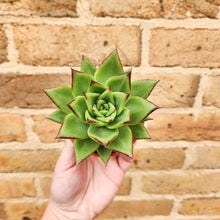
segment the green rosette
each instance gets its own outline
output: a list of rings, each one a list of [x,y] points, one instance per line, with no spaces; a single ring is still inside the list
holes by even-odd
[[[131,82],[131,69],[124,71],[120,61],[117,49],[115,49],[103,62],[98,69],[83,56],[81,67],[81,71],[72,70],[72,83],[71,87],[61,87],[50,89],[44,89],[44,91],[59,109],[52,113],[47,118],[61,124],[60,130],[56,138],[62,138],[75,139],[75,150],[77,163],[79,163],[92,154],[95,153],[100,156],[104,163],[107,164],[111,155],[115,152],[121,153],[133,158],[133,141],[139,139],[149,139],[150,136],[142,122],[149,120],[149,114],[159,107],[146,100],[158,81],[151,80],[147,80]]]

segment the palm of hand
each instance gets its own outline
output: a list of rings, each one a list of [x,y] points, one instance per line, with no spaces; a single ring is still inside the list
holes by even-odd
[[[99,157],[93,155],[83,161],[78,165],[76,166],[74,150],[71,142],[68,142],[59,159],[56,166],[51,189],[51,199],[65,212],[70,216],[72,211],[85,216],[85,219],[92,219],[107,207],[114,197],[118,190],[125,174],[131,162],[131,159],[123,155],[111,157],[106,167]]]

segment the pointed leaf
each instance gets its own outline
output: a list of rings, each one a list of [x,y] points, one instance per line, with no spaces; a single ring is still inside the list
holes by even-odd
[[[140,122],[144,122],[150,120],[154,120],[148,116],[146,117]]]
[[[114,104],[114,101],[113,94],[110,89],[107,89],[106,91],[102,93],[99,97],[99,99],[105,100],[107,102],[112,102],[110,103]]]
[[[83,96],[79,96],[75,98],[74,99],[71,103],[68,104],[69,108],[73,111],[75,115],[85,122],[86,121],[85,117],[85,113],[88,108],[86,102],[85,97]]]
[[[130,95],[125,93],[119,92],[113,92],[113,96],[115,101],[115,106],[117,111],[117,115],[119,115],[123,110],[129,96]]]
[[[79,139],[83,139],[88,138],[87,129],[88,131],[89,125],[86,124],[82,122],[72,113],[69,113],[65,118],[62,126],[57,137],[58,138],[66,138]]]
[[[80,72],[72,69],[72,88],[73,94],[75,97],[78,96],[82,96],[83,94],[83,93],[87,92],[88,89],[92,79],[93,80],[94,80],[93,76],[91,74],[85,73]]]
[[[118,129],[119,133],[119,134],[117,138],[112,142],[108,145],[108,148],[125,154],[131,157],[132,157],[132,151],[133,153],[132,146],[132,133],[129,127],[128,126],[124,126]]]
[[[104,85],[100,83],[93,81],[91,81],[91,83],[88,89],[88,92],[99,93],[101,94],[102,93],[109,88]]]
[[[85,98],[87,106],[91,114],[92,114],[92,109],[94,104],[96,104],[97,98],[101,95],[97,93],[92,93],[86,92],[88,93],[84,93]]]
[[[81,67],[81,72],[89,73],[94,76],[94,75],[96,71],[96,67],[89,61],[83,56],[82,58]]]
[[[111,150],[106,148],[101,145],[100,145],[98,149],[97,150],[98,155],[99,155],[105,164],[106,166],[110,158],[112,151]]]
[[[111,89],[113,92],[117,92],[130,93],[131,89],[130,79],[131,77],[131,72],[127,72],[125,73],[111,77],[106,83],[107,86],[111,87]]]
[[[143,97],[145,99],[147,98],[153,89],[155,85],[156,85],[158,81],[150,80],[146,80],[144,81],[135,81],[131,83],[131,96],[136,96]]]
[[[59,109],[57,110],[49,115],[50,116],[45,117],[51,120],[59,123],[62,124],[64,119],[66,115],[66,113],[65,113]]]
[[[131,121],[131,116],[130,111],[126,108],[124,108],[120,115],[119,115],[115,118],[113,122],[110,123],[106,126],[110,129],[113,129],[118,128],[122,126]]]
[[[149,139],[151,138],[149,134],[145,128],[142,124],[138,124],[136,125],[131,126],[133,125],[131,125],[129,126],[131,130],[133,135],[133,139]]]
[[[51,89],[47,89],[43,90],[50,98],[63,112],[67,113],[71,113],[71,111],[67,105],[69,103],[73,100],[74,97],[73,97],[71,88],[67,87],[56,87],[58,88]]]
[[[95,118],[90,115],[89,111],[86,111],[85,116],[87,123],[89,123],[91,125],[97,127],[104,126],[108,123],[102,122],[100,121],[95,119]]]
[[[123,69],[119,58],[117,50],[115,49],[104,61],[96,72],[95,75],[95,79],[99,82],[105,84],[106,81],[113,76],[124,73],[123,72]]]
[[[75,140],[74,143],[75,152],[77,164],[79,164],[82,160],[86,158],[94,152],[99,147],[99,143],[96,142],[89,138],[81,140]]]
[[[109,129],[105,127],[96,127],[90,126],[90,128],[88,130],[88,134],[90,138],[97,142],[106,147],[106,146],[114,140],[118,135],[118,129]]]
[[[108,123],[113,121],[116,115],[116,111],[114,112],[109,116],[107,117],[97,117],[97,121],[98,119],[99,121]]]
[[[128,108],[130,110],[131,114],[131,123],[129,124],[136,124],[143,120],[146,116],[156,109],[157,109],[157,107],[151,103],[144,99],[140,97],[134,96],[129,98],[126,104],[126,108]]]

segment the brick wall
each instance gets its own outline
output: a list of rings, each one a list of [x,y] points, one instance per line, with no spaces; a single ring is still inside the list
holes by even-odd
[[[129,170],[118,194],[108,209],[96,219],[175,220],[220,220],[220,23],[219,0],[77,0],[0,0],[0,196],[0,220],[38,220],[44,211],[49,194],[49,187],[55,163],[63,146],[63,142],[53,140],[60,126],[44,117],[54,111],[55,107],[40,89],[70,84],[70,67],[79,68],[82,53],[98,66],[104,57],[117,46],[124,66],[133,66],[132,80],[145,79],[159,79],[160,81],[151,95],[150,100],[163,107],[152,115],[154,120],[146,124],[152,136],[152,141],[136,141],[134,162]]]

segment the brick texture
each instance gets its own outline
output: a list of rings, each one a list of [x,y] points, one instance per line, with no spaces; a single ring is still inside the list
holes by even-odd
[[[8,61],[7,56],[7,38],[5,33],[2,27],[2,25],[0,25],[0,63],[2,63]]]
[[[149,100],[163,108],[166,107],[183,107],[192,106],[194,102],[194,100],[198,90],[198,85],[200,80],[200,76],[194,75],[184,75],[176,74],[168,75],[170,74],[164,75],[160,74],[158,75],[148,74],[144,75],[138,74],[133,74],[132,76],[132,80],[136,81],[137,80],[148,80],[146,79],[155,80],[160,80],[157,84],[152,92],[148,98],[148,100]]]
[[[131,200],[129,201],[115,201],[100,215],[98,219],[101,218],[118,218],[135,217],[149,215],[169,215],[173,205],[173,202],[170,200],[140,200],[134,201],[136,200]]]
[[[55,169],[54,168],[55,164],[59,156],[60,152],[59,150],[47,149],[49,150],[1,150],[0,153],[0,172],[51,172]]]
[[[61,124],[55,122],[45,118],[47,116],[45,115],[35,115],[33,116],[32,116],[35,123],[34,122],[33,130],[39,137],[40,141],[46,143],[57,142],[61,140],[62,139],[55,139],[58,133],[61,126]]]
[[[203,98],[203,104],[207,106],[211,106],[212,105],[216,107],[220,108],[220,95],[219,97],[220,91],[220,75],[215,75],[217,76],[212,76],[209,78],[209,82],[207,87],[207,91],[205,91],[205,94]]]
[[[48,16],[48,17],[52,16],[59,17],[68,16],[75,17],[76,15],[76,8],[77,0],[70,0],[72,1],[64,0],[50,0],[46,1],[42,0],[15,0],[11,1],[7,0],[0,1],[4,3],[1,7],[0,10],[3,14],[16,15],[28,16],[32,15],[43,16]]]
[[[169,29],[159,28],[151,30],[150,45],[149,61],[150,65],[163,67],[164,66],[172,66],[195,67],[211,67],[215,68],[220,67],[219,61],[220,55],[220,51],[218,47],[220,40],[218,37],[220,31],[217,29],[210,30],[206,29],[184,29],[180,28],[174,29]]]
[[[187,199],[183,200],[181,209],[180,209],[179,213],[185,215],[220,215],[220,208],[219,203],[220,205],[220,199],[218,198],[200,198],[196,199],[192,198],[193,199]]]
[[[14,39],[19,55],[20,61],[25,64],[32,65],[55,66],[79,66],[81,62],[81,55],[83,54],[90,60],[97,65],[99,65],[108,53],[117,45],[123,65],[129,65],[138,66],[140,63],[140,29],[135,26],[73,26],[75,27],[67,26],[43,25],[19,25],[14,27]]]
[[[130,17],[150,19],[151,18],[186,18],[188,15],[192,17],[216,17],[218,12],[218,6],[212,3],[217,3],[212,1],[208,2],[204,0],[200,1],[190,0],[185,1],[183,0],[174,0],[160,1],[152,0],[148,1],[142,0],[136,1],[128,0],[122,1],[124,0],[112,0],[108,1],[102,0],[90,0],[90,9],[95,16],[105,17],[103,16],[120,17]]]
[[[152,170],[161,170],[174,169],[178,169],[182,167],[185,159],[185,156],[184,149],[180,148],[172,148],[158,149],[149,148],[145,149],[135,149],[134,154],[134,159],[132,165],[131,164],[130,170],[145,170],[143,171]]]
[[[36,220],[40,220],[43,214],[46,207],[46,203],[40,204],[35,203],[31,202],[9,202],[2,205],[3,209],[4,220],[24,220],[29,219]]]
[[[56,108],[56,107],[42,90],[43,89],[53,88],[61,86],[71,86],[71,74],[67,75],[68,74],[49,74],[31,75],[27,75],[5,74],[0,76],[0,107],[10,107],[17,106],[23,108],[49,108],[51,107]]]
[[[157,141],[167,141],[186,140],[191,141],[212,140],[220,140],[220,135],[219,131],[220,127],[220,114],[216,113],[217,114],[205,113],[201,114],[196,118],[191,114],[161,114],[156,113],[152,114],[153,121],[146,123],[148,129],[152,135],[152,140]]]
[[[196,175],[184,173],[182,175],[180,174],[166,174],[152,175],[144,176],[142,179],[143,187],[143,191],[147,193],[154,194],[201,194],[216,193],[219,191],[220,183],[220,174],[218,174]]]
[[[203,146],[205,147],[200,147],[196,148],[196,156],[194,161],[192,165],[191,164],[191,168],[198,169],[219,169],[220,167],[220,149],[219,147],[215,147]]]
[[[11,177],[13,178],[5,177],[7,178],[1,177],[0,188],[0,198],[20,198],[25,196],[30,197],[35,197],[36,195],[36,191],[33,178],[23,178]]]
[[[0,127],[0,142],[6,142],[15,141],[22,142],[26,141],[25,125],[24,122],[22,115],[16,114],[1,113],[0,116],[0,122],[1,120]]]

